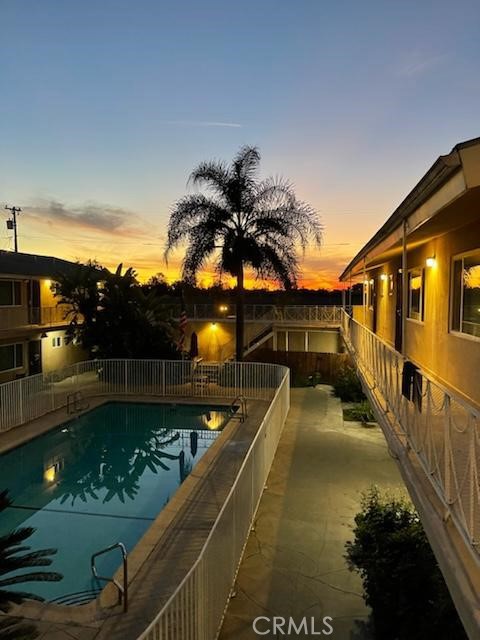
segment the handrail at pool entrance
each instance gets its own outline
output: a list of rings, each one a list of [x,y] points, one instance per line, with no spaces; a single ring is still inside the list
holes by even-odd
[[[86,402],[84,397],[81,391],[76,391],[67,395],[67,402],[66,409],[68,414],[71,414],[85,410],[89,408],[89,404]]]
[[[92,554],[91,559],[91,569],[93,577],[98,580],[101,580],[112,583],[116,586],[119,592],[119,602],[123,602],[123,611],[127,613],[128,607],[128,556],[125,545],[121,542],[117,542],[107,547]],[[123,575],[123,585],[118,582],[114,577],[106,577],[98,575],[95,563],[96,558],[109,552],[117,548],[120,549],[122,555]]]
[[[229,410],[231,417],[235,417],[239,418],[242,423],[248,416],[248,411],[247,402],[246,398],[242,395],[238,395],[232,402],[230,406]],[[235,411],[235,405],[240,402],[240,411]]]

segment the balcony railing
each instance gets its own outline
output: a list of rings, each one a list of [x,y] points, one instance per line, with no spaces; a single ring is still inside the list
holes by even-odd
[[[48,327],[68,324],[68,306],[64,305],[48,307],[4,307],[0,308],[0,330],[8,330],[26,328],[37,326],[44,327]]]
[[[267,321],[281,323],[319,323],[341,325],[342,310],[341,306],[325,305],[248,305],[244,306],[245,321]],[[187,317],[193,320],[214,319],[218,320],[225,319],[236,319],[236,305],[190,304],[185,307]],[[181,311],[181,305],[174,305],[172,312],[173,316],[179,318]]]
[[[365,327],[343,313],[342,330],[347,346],[357,365],[365,383],[381,404],[386,420],[391,429],[391,435],[406,452],[413,451],[426,478],[431,483],[445,510],[466,542],[477,555],[480,551],[480,414],[476,408],[436,381],[420,369],[416,370],[410,384],[403,371],[405,360],[398,352]]]

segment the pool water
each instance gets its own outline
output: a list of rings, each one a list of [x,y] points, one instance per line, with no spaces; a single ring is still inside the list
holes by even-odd
[[[36,530],[27,542],[34,550],[56,547],[57,552],[49,569],[61,573],[64,578],[59,582],[33,582],[17,585],[17,590],[30,592],[49,600],[68,594],[97,589],[100,585],[91,575],[90,558],[93,553],[115,542],[123,542],[128,551],[132,549],[218,435],[230,416],[229,408],[224,406],[153,404],[112,402],[102,405],[19,447],[0,456],[0,490],[7,489],[14,504],[0,515],[0,536],[18,527],[32,527]],[[120,564],[120,552],[116,550],[99,558],[97,564],[99,575],[112,576]]]

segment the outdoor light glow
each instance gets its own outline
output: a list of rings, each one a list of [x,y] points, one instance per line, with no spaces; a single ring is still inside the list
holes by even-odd
[[[44,480],[49,483],[51,483],[55,481],[56,471],[56,467],[57,466],[53,465],[51,467],[47,468],[44,472]]]
[[[219,309],[221,312],[225,312],[228,311],[228,306],[226,305],[220,305]]]
[[[436,261],[435,257],[428,257],[426,260],[426,266],[428,267],[432,267],[436,266]]]
[[[210,326],[211,330],[215,330],[217,329],[217,325],[216,322],[211,322]]]
[[[382,273],[380,277],[382,281],[386,281],[388,277],[387,274],[383,273]]]
[[[204,426],[209,430],[215,431],[216,430],[221,429],[224,425],[226,421],[225,417],[223,413],[219,411],[211,411],[206,414],[202,416],[202,421]]]

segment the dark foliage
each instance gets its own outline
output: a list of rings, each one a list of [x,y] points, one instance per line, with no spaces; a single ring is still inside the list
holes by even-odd
[[[339,372],[333,386],[335,395],[345,402],[360,402],[365,400],[365,395],[363,392],[361,384],[354,368],[350,366],[344,366]]]
[[[68,315],[70,324],[67,330],[67,339],[77,341],[92,357],[103,358],[177,358],[178,354],[174,342],[174,327],[170,317],[168,305],[153,291],[146,291],[138,283],[133,269],[129,268],[122,275],[122,264],[119,265],[115,273],[111,273],[90,262],[87,266],[79,265],[78,273],[71,275],[60,275],[54,287],[54,292],[60,303],[70,305],[71,311]]]
[[[32,527],[23,527],[14,530],[0,537],[0,612],[8,613],[12,604],[18,604],[27,599],[42,600],[38,596],[26,591],[12,591],[9,587],[27,582],[50,581],[58,581],[63,578],[59,573],[40,570],[36,568],[51,566],[52,561],[51,556],[56,553],[56,549],[45,549],[33,552],[25,543],[34,532]],[[28,624],[21,624],[15,617],[1,617],[0,622],[0,640],[27,639],[36,637],[35,626]],[[0,514],[13,504],[5,490],[0,492]],[[19,570],[27,570],[22,573],[18,573]]]
[[[355,517],[354,540],[346,544],[346,557],[351,569],[359,572],[362,579],[366,602],[372,609],[372,621],[376,640],[423,640],[430,638],[437,640],[466,640],[466,636],[418,516],[411,504],[404,500],[388,496],[382,497],[375,487],[363,499],[361,512]]]

